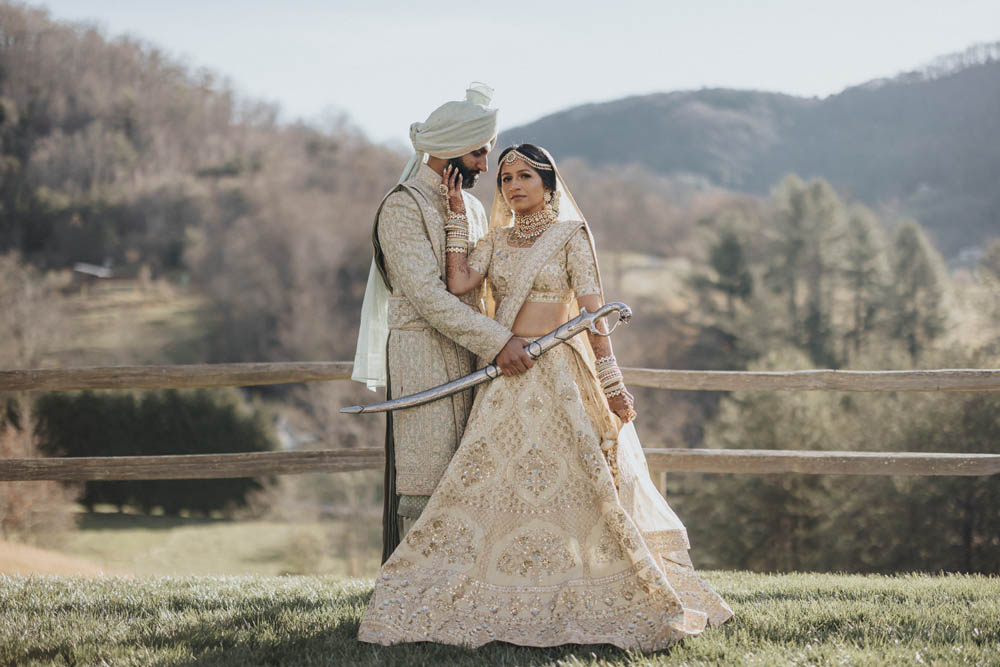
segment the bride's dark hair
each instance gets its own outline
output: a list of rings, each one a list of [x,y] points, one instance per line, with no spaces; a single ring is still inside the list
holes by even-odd
[[[497,188],[500,189],[501,179],[501,167],[504,157],[510,152],[515,149],[530,159],[543,164],[552,165],[545,153],[534,144],[526,143],[512,145],[502,151],[497,162],[498,166],[497,173]],[[556,178],[554,169],[546,170],[540,170],[528,165],[539,175],[545,188],[553,193],[556,189]]]

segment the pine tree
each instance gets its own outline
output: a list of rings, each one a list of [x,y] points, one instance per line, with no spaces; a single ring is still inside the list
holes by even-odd
[[[784,179],[773,195],[776,206],[772,254],[778,261],[768,269],[765,277],[775,293],[783,295],[786,303],[788,338],[791,344],[806,350],[815,364],[835,366],[839,364],[833,346],[835,336],[832,312],[839,270],[843,260],[843,244],[845,236],[844,205],[828,183],[820,179],[805,183],[793,175]]]
[[[945,332],[948,318],[945,303],[947,288],[947,277],[942,259],[930,243],[919,224],[913,221],[906,221],[897,228],[893,244],[893,281],[888,308],[889,328],[890,336],[903,342],[912,359],[916,360],[924,350]]]
[[[730,230],[725,230],[720,236],[719,240],[710,248],[709,257],[709,264],[715,272],[718,278],[710,285],[721,292],[726,298],[727,315],[731,318],[735,317],[735,304],[737,299],[745,301],[753,294],[753,279],[748,267],[742,244],[736,233]]]
[[[858,354],[869,335],[875,328],[880,308],[884,306],[885,295],[888,279],[888,268],[884,234],[878,221],[870,209],[861,205],[851,206],[847,220],[844,277],[845,288],[849,295],[849,313],[847,317],[847,327],[843,337],[845,360],[849,354]]]

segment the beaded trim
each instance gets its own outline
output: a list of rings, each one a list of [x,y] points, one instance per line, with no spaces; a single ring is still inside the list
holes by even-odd
[[[545,303],[555,303],[568,304],[572,302],[573,293],[569,290],[546,291],[540,290],[532,290],[525,299],[526,302]]]

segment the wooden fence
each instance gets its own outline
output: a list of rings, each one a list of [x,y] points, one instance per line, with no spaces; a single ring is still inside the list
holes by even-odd
[[[280,452],[162,456],[0,459],[0,481],[181,479],[243,477],[314,472],[340,472],[381,468],[384,460],[381,448],[360,448]],[[870,475],[991,475],[1000,473],[1000,455],[939,453],[759,450],[664,449],[650,448],[644,450],[651,470],[666,471],[763,474],[778,473]],[[622,369],[629,386],[677,390],[714,391],[940,391],[985,392],[1000,391],[1000,369],[952,369],[913,371],[850,371],[816,370],[782,372],[687,371],[629,368]],[[0,391],[48,391],[90,389],[154,389],[261,385],[350,379],[351,362],[303,362],[297,363],[212,364],[177,366],[134,366],[0,371]]]

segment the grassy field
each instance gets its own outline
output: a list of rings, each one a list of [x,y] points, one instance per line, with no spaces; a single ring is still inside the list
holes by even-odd
[[[151,576],[315,574],[345,576],[374,576],[379,566],[381,531],[380,516],[356,520],[304,520],[292,522],[277,520],[231,520],[108,513],[83,513],[78,520],[79,530],[70,535],[60,551],[117,572]]]
[[[541,650],[494,643],[476,651],[430,644],[378,647],[356,642],[357,625],[371,592],[372,581],[326,577],[168,577],[148,578],[0,577],[0,664],[219,665],[697,665],[701,664],[892,665],[1000,665],[1000,579],[975,576],[762,575],[736,572],[708,572],[706,576],[734,608],[736,619],[679,644],[670,651],[643,656],[604,646],[567,646]]]
[[[68,295],[64,303],[64,319],[60,322],[59,334],[51,340],[52,347],[45,350],[46,364],[55,366],[196,363],[203,360],[206,348],[205,337],[214,319],[214,314],[208,301],[194,289],[169,284],[163,281],[116,280],[112,281],[99,281],[82,291]]]

